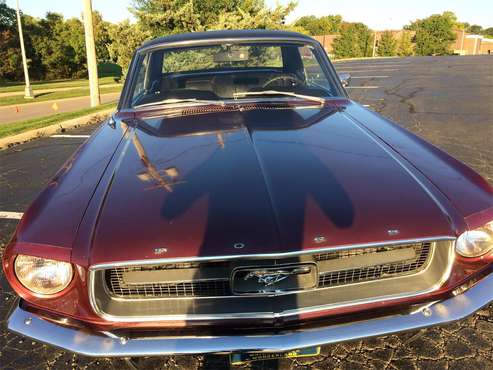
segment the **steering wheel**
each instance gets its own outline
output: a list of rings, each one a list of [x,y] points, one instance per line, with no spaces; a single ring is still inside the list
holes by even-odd
[[[291,85],[303,85],[304,81],[298,77],[294,75],[279,75],[281,76],[276,76],[272,78],[265,82],[262,86],[262,88],[266,88],[268,87],[275,82],[280,81],[291,81],[294,83]]]

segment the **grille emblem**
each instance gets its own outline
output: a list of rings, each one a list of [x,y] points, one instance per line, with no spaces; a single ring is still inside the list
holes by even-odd
[[[245,244],[243,243],[234,243],[233,246],[233,248],[237,249],[241,249],[245,247]]]
[[[274,285],[279,282],[288,278],[289,276],[296,275],[306,274],[311,272],[311,268],[307,266],[297,267],[299,268],[287,269],[283,269],[271,271],[267,270],[262,270],[252,271],[247,274],[244,278],[245,281],[253,278],[257,278],[257,282],[266,286],[270,286]]]

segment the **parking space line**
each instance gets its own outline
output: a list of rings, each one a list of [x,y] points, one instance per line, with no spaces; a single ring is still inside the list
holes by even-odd
[[[336,71],[339,73],[343,73],[343,72],[347,73],[364,72],[368,73],[369,72],[378,72],[374,70],[373,71],[371,70],[366,69],[362,70],[352,70],[342,69],[344,70],[340,70]],[[400,70],[396,68],[394,69],[381,69],[377,71],[379,72],[385,72],[396,71]]]
[[[376,89],[381,87],[379,86],[347,86],[344,88],[349,89]]]
[[[50,137],[55,138],[88,138],[91,136],[89,135],[70,135],[59,134],[55,135],[51,135]]]
[[[361,79],[378,78],[389,78],[389,76],[351,76],[351,78],[356,79]]]
[[[0,219],[21,219],[23,213],[19,212],[14,212],[0,211]]]
[[[376,68],[385,67],[383,68],[390,67],[399,67],[406,66],[406,64],[388,64],[384,65],[361,65],[349,66],[347,65],[343,67],[349,69],[354,68]]]

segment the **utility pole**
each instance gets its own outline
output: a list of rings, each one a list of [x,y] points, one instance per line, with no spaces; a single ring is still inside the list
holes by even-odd
[[[97,66],[96,54],[94,36],[92,12],[92,5],[91,0],[82,0],[84,5],[83,14],[87,60],[90,89],[90,94],[91,108],[100,105],[100,99],[98,79]]]
[[[23,35],[19,5],[19,0],[17,0],[17,8],[16,10],[19,35],[23,65],[24,74],[25,80],[25,93],[24,97],[30,99],[34,98],[34,96],[30,82],[28,73],[28,69],[26,55],[25,51]]]
[[[372,57],[375,57],[376,55],[376,47],[377,37],[377,33],[375,30],[374,35],[373,45],[372,52]]]

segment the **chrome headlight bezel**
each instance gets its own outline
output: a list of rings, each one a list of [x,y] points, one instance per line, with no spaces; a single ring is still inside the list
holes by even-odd
[[[73,279],[74,271],[71,263],[50,259],[27,255],[20,254],[15,257],[14,266],[14,271],[17,279],[23,287],[27,289],[31,292],[43,296],[51,296],[60,292],[67,288]]]
[[[475,258],[483,256],[493,250],[493,220],[483,226],[475,229],[466,231],[460,235],[457,239],[455,248],[457,253],[462,256],[468,258]]]

